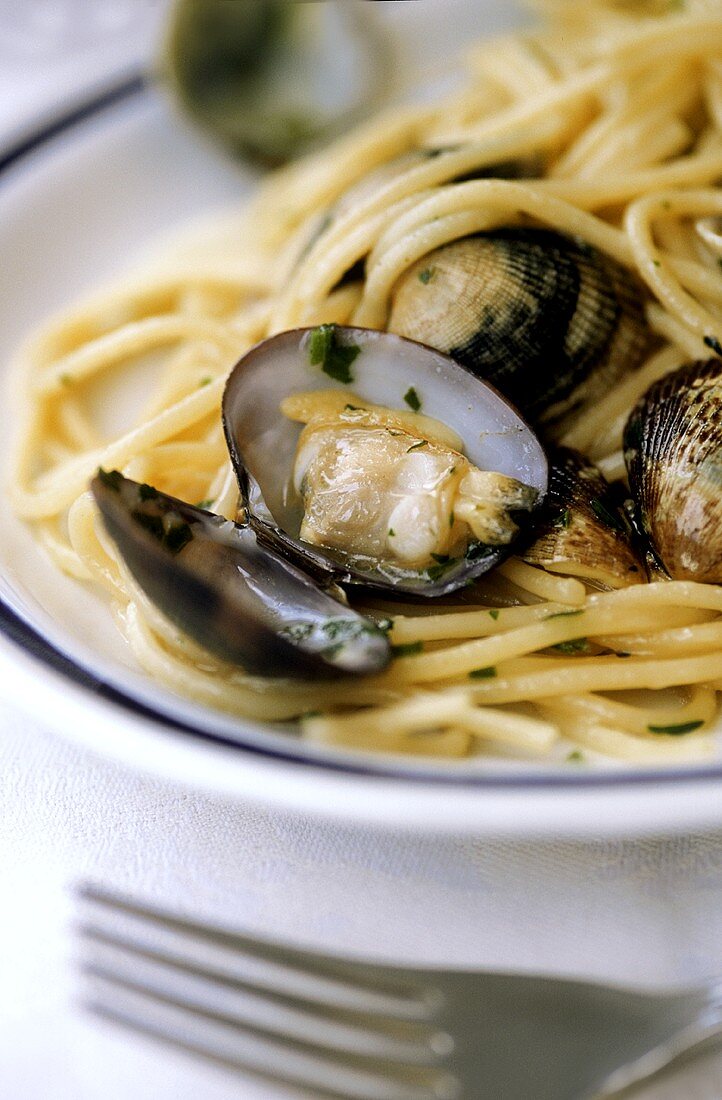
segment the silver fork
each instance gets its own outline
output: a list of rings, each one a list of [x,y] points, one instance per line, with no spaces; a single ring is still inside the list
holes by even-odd
[[[340,1100],[612,1100],[722,1036],[722,988],[712,983],[683,993],[654,995],[583,982],[513,975],[395,967],[354,961],[286,947],[199,924],[116,895],[89,883],[78,888],[78,931],[84,1003],[93,1012],[226,1065]]]

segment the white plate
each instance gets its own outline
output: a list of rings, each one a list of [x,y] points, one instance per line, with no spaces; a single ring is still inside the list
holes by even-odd
[[[722,769],[719,765],[662,771],[629,771],[614,765],[592,774],[567,767],[498,761],[461,765],[389,760],[310,747],[290,735],[203,709],[159,687],[138,670],[117,631],[105,602],[86,587],[58,574],[7,506],[0,511],[0,598],[6,606],[1,650],[6,688],[16,700],[65,733],[133,764],[208,787],[310,811],[373,822],[468,833],[611,833],[718,823],[722,818]],[[0,170],[0,246],[5,276],[0,303],[0,363],[5,363],[21,338],[44,317],[117,274],[156,238],[193,218],[229,205],[252,186],[252,176],[205,146],[172,117],[155,91],[135,91],[65,127]],[[0,422],[0,454],[7,454],[10,417]],[[73,664],[51,653],[45,642]]]

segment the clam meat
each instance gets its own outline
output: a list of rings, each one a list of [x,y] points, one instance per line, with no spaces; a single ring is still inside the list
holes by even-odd
[[[630,414],[624,433],[624,455],[640,526],[649,540],[652,551],[671,578],[722,584],[722,359],[712,358],[685,366],[655,382],[640,399]]]
[[[226,434],[249,520],[261,538],[316,577],[393,592],[432,596],[460,588],[504,558],[547,490],[547,466],[543,451],[532,431],[504,399],[458,364],[434,350],[387,333],[328,325],[278,334],[250,350],[231,373],[224,396],[223,411]]]
[[[393,288],[388,330],[434,346],[494,385],[551,438],[557,438],[580,411],[607,391],[618,378],[639,366],[653,339],[644,319],[642,288],[628,270],[582,241],[546,229],[508,228],[461,239],[429,252],[406,270]]]
[[[559,448],[551,454],[549,490],[539,527],[535,530],[535,539],[521,554],[525,561],[553,572],[576,577],[595,587],[618,588],[641,582],[644,578],[644,570],[633,549],[626,514],[619,508],[611,488],[599,470],[578,452],[567,448]]]
[[[358,395],[332,389],[297,394],[281,402],[281,411],[292,420],[306,424],[299,439],[293,473],[293,486],[303,500],[304,512],[299,535],[306,542],[416,570],[429,569],[441,556],[463,558],[472,539],[495,547],[510,543],[519,530],[511,514],[532,509],[538,492],[508,475],[476,469],[463,454],[463,441],[440,422],[422,415],[391,410],[365,403]]]

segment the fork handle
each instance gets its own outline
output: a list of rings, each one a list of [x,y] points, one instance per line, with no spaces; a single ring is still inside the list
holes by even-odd
[[[599,1084],[593,1092],[585,1095],[581,1100],[620,1100],[636,1087],[658,1078],[677,1065],[695,1055],[715,1046],[722,1038],[722,1014],[719,1007],[715,1006],[707,1009],[692,1023],[679,1030],[638,1058],[615,1070]]]

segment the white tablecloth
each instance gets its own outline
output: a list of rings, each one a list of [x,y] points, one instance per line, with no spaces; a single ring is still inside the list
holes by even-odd
[[[43,732],[11,706],[0,707],[0,860],[3,888],[0,946],[0,1094],[18,1100],[182,1100],[281,1099],[286,1093],[90,1019],[76,1004],[71,884],[88,877],[223,925],[297,938],[299,928],[318,945],[341,949],[347,941],[370,954],[453,962],[469,955],[469,942],[479,941],[479,959],[495,957],[503,964],[589,974],[618,971],[650,985],[722,971],[722,835],[623,843],[518,845],[427,841],[389,835],[383,837],[250,810],[138,774]],[[646,1100],[711,1100],[722,1096],[722,1058],[710,1057],[664,1084],[638,1094]],[[551,928],[542,898],[545,870],[564,894],[551,908],[566,918]],[[520,952],[520,929],[532,939]],[[567,867],[567,881],[560,884],[560,865]],[[480,897],[486,924],[478,920]]]

